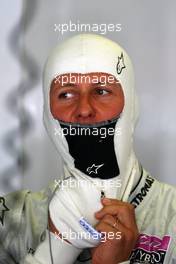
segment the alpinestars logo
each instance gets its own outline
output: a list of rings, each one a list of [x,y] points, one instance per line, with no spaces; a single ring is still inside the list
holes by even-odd
[[[124,61],[124,58],[123,53],[122,51],[120,58],[118,55],[118,60],[116,68],[117,69],[117,73],[120,74],[121,74],[122,70],[126,68]]]
[[[6,211],[10,211],[9,210],[6,205],[5,202],[5,201],[4,197],[0,197],[0,221],[3,226],[4,224],[4,219]]]
[[[105,164],[97,165],[93,164],[92,166],[87,168],[87,171],[90,175],[91,173],[98,174],[98,171],[96,171],[104,165]]]
[[[163,264],[165,259],[166,253],[168,249],[171,238],[171,237],[166,235],[162,238],[155,236],[145,234],[141,234],[139,237],[139,239],[135,249],[133,251],[130,258],[130,264],[136,264],[140,263],[141,264]]]

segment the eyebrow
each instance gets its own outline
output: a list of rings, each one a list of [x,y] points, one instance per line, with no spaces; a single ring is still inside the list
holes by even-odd
[[[68,87],[68,86],[71,87],[75,87],[77,85],[73,83],[68,83],[70,82],[63,84],[59,87],[61,88]]]
[[[101,85],[102,86],[114,84],[115,83],[107,82],[99,82],[101,81],[94,83],[96,82],[94,82],[90,84],[94,86]],[[60,89],[67,87],[77,87],[77,84],[68,82],[69,83],[65,83],[60,86]]]
[[[111,82],[113,83],[107,81],[106,82],[102,82],[92,83],[94,85],[99,85],[103,86],[110,85],[114,85],[116,83],[114,82],[115,83]]]
[[[96,83],[91,83],[94,85],[102,85],[103,83],[103,85],[108,83],[106,82],[107,83],[101,82],[100,81]]]
[[[69,83],[65,83],[60,86],[60,88],[71,87],[77,87],[77,84],[73,83],[71,83],[67,82]],[[96,85],[102,85],[106,84],[102,82],[99,82],[95,83],[90,83],[90,84],[95,86]]]

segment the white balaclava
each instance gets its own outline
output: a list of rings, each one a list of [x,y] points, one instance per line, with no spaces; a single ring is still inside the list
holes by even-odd
[[[92,178],[87,175],[75,167],[74,160],[69,151],[67,140],[62,134],[57,132],[61,130],[61,127],[58,120],[54,119],[50,110],[50,87],[53,80],[57,75],[68,73],[86,73],[97,72],[108,73],[116,77],[122,87],[125,99],[124,108],[116,124],[115,131],[119,131],[114,136],[114,147],[116,157],[120,171],[120,175],[118,177],[121,181],[121,185],[114,198],[120,199],[126,202],[130,193],[139,178],[139,166],[133,151],[133,134],[137,117],[138,117],[137,100],[134,88],[134,76],[132,64],[129,57],[124,49],[116,43],[104,37],[93,34],[81,34],[75,36],[56,46],[50,55],[45,66],[43,83],[44,97],[44,123],[49,135],[60,154],[64,163],[64,174],[62,179],[72,175],[78,179],[88,180],[92,181]]]

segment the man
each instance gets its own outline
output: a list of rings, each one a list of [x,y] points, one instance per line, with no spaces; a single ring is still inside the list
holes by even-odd
[[[31,193],[27,191],[14,193],[1,198],[1,240],[0,263],[57,263],[66,264],[73,263],[114,264],[123,262],[128,263],[176,263],[176,238],[175,234],[176,222],[176,190],[171,186],[159,183],[144,170],[136,158],[133,149],[133,135],[137,114],[137,101],[134,88],[134,76],[131,62],[125,51],[117,44],[105,38],[95,35],[83,34],[74,37],[56,47],[49,57],[45,67],[44,76],[44,122],[49,135],[63,159],[64,169],[64,175],[58,176],[63,182],[58,182],[58,186],[53,185],[40,193]],[[79,234],[85,234],[80,239]],[[47,226],[50,231],[46,231]]]

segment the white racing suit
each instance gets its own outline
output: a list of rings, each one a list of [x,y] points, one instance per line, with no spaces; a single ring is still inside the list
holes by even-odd
[[[156,180],[143,171],[143,175],[134,190],[129,197],[128,201],[136,206],[136,219],[140,235],[138,242],[131,255],[131,259],[126,263],[145,263],[176,264],[176,192],[174,187],[161,183]],[[0,264],[30,263],[41,264],[35,257],[35,251],[40,243],[46,238],[48,215],[48,206],[55,184],[36,194],[26,190],[24,191],[11,193],[3,198],[3,203],[1,197],[1,209],[0,238]],[[78,258],[81,262],[78,260],[74,262],[75,264],[82,263],[91,263],[91,256],[88,250],[84,250]],[[62,251],[61,256],[56,264],[62,264],[65,257]],[[65,255],[70,245],[63,241]],[[50,255],[49,246],[46,253]]]
[[[149,176],[139,165],[133,150],[133,134],[138,114],[137,100],[134,87],[134,77],[132,63],[125,50],[116,43],[101,36],[86,34],[81,34],[69,39],[55,48],[49,57],[45,67],[43,83],[44,101],[44,123],[48,133],[63,160],[64,174],[58,179],[65,180],[71,176],[78,182],[82,180],[93,184],[89,191],[87,188],[61,190],[53,184],[45,190],[38,193],[32,193],[28,191],[16,192],[0,198],[0,264],[13,264],[18,263],[33,264],[54,264],[91,263],[90,256],[90,248],[98,245],[90,240],[72,240],[72,245],[51,234],[47,231],[48,217],[48,210],[54,224],[61,233],[66,231],[69,227],[77,233],[80,228],[80,216],[84,217],[90,225],[87,230],[93,232],[90,227],[97,223],[94,214],[101,205],[100,201],[102,189],[106,197],[132,203],[136,208],[136,219],[140,234],[139,239],[127,263],[155,263],[176,264],[176,188],[160,183]],[[69,147],[65,138],[62,133],[60,123],[52,115],[50,109],[50,87],[53,79],[64,73],[92,73],[95,72],[107,73],[113,75],[121,85],[124,95],[124,108],[116,124],[113,141],[115,153],[119,169],[119,174],[112,178],[113,184],[120,180],[120,188],[106,185],[111,179],[111,174],[107,180],[96,178],[96,170],[90,175],[90,169],[87,174],[75,167],[74,159],[69,152]],[[93,167],[97,169],[99,164],[89,164],[88,169]],[[103,188],[99,188],[98,183],[103,182]],[[111,155],[104,149],[104,155]],[[84,150],[83,154],[89,160]]]

